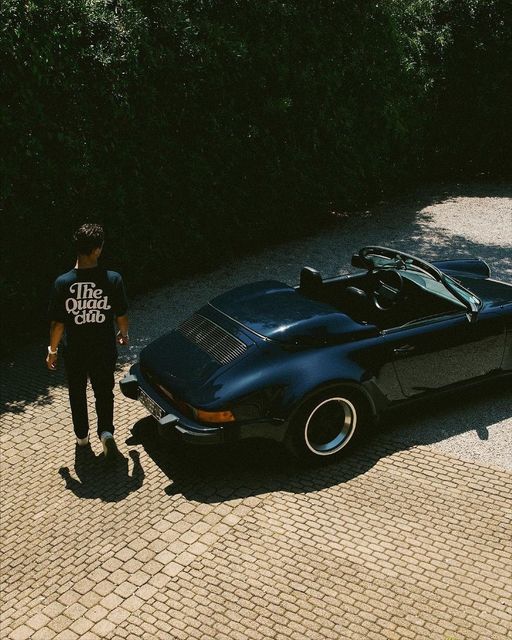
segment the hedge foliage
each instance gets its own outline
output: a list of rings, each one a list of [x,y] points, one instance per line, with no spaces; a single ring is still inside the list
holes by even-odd
[[[505,172],[510,166],[510,123],[512,15],[511,0],[265,0],[3,0],[0,9],[0,134],[1,138],[0,177],[4,274],[0,287],[4,317],[3,341],[10,344],[15,336],[42,334],[49,287],[55,276],[72,264],[71,231],[85,220],[104,222],[108,238],[106,263],[122,271],[132,294],[197,269],[212,266],[259,243],[272,241],[321,223],[331,211],[358,206],[437,172],[445,177],[461,171]]]

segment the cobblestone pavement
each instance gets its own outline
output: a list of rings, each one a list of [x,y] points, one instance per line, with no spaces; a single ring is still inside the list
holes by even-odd
[[[43,368],[44,349],[30,348],[2,366],[2,392],[9,412],[2,414],[1,441],[2,616],[0,637],[7,640],[188,639],[345,639],[504,640],[512,635],[512,477],[505,452],[490,455],[485,438],[466,440],[477,416],[492,441],[505,442],[510,429],[510,394],[506,387],[458,396],[458,406],[439,406],[425,419],[426,409],[406,412],[385,422],[380,435],[346,460],[323,468],[303,469],[270,444],[253,442],[221,449],[163,446],[156,437],[154,424],[140,405],[116,395],[116,434],[124,459],[114,469],[105,466],[97,440],[89,454],[74,450],[63,372],[51,375]],[[159,294],[135,302],[133,317],[143,328],[155,314],[172,314],[172,323],[198,305],[188,282],[172,290],[174,303],[180,287],[190,292],[180,309],[169,311]],[[240,270],[254,280],[258,261],[254,256]],[[229,278],[220,271],[212,276],[212,288],[224,286]],[[460,448],[443,449],[444,438],[463,442]],[[442,436],[426,437],[436,422],[442,423]],[[132,429],[140,445],[124,445]],[[467,453],[483,446],[485,455]],[[122,362],[117,377],[129,366]],[[442,199],[432,209],[448,205]]]

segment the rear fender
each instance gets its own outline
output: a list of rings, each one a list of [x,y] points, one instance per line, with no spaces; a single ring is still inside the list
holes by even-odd
[[[358,395],[363,403],[364,401],[369,408],[374,424],[378,419],[378,412],[373,398],[368,390],[363,383],[357,383],[352,380],[340,379],[335,379],[324,382],[308,392],[295,402],[286,421],[291,422],[302,406],[320,393],[336,388],[343,387],[353,394]]]
[[[363,399],[367,401],[373,415],[377,413],[368,374],[363,367],[353,360],[347,352],[353,346],[347,345],[314,349],[286,349],[275,344],[270,346],[265,354],[255,352],[261,359],[258,368],[249,357],[222,375],[210,381],[208,388],[209,395],[216,396],[216,401],[200,407],[206,410],[216,410],[222,405],[229,405],[231,397],[241,410],[242,406],[267,407],[268,415],[277,419],[288,420],[290,416],[304,401],[325,388],[341,384],[362,394]]]

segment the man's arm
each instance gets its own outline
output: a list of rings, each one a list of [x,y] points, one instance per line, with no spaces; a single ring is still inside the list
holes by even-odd
[[[52,321],[50,325],[50,341],[49,345],[50,351],[54,352],[58,352],[58,346],[62,338],[64,331],[65,326],[64,323],[56,321]],[[47,367],[51,370],[55,370],[57,365],[58,353],[52,354],[48,353],[46,360]]]
[[[119,330],[117,337],[117,343],[120,345],[127,345],[129,341],[128,329],[129,323],[127,314],[116,317],[116,323]]]

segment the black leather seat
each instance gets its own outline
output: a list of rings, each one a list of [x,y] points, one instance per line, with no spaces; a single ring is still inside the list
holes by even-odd
[[[350,286],[345,289],[345,297],[348,314],[355,319],[368,321],[371,313],[371,305],[369,295],[363,290],[354,286]]]

